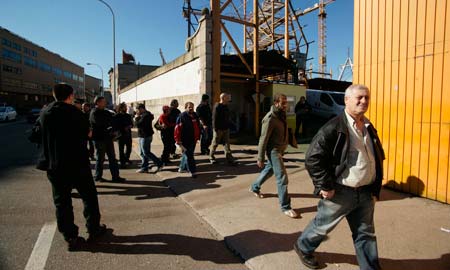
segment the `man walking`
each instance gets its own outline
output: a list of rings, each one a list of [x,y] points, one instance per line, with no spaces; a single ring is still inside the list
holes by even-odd
[[[308,130],[307,123],[308,119],[309,121],[309,116],[311,111],[311,107],[309,103],[306,100],[304,96],[301,96],[299,102],[296,104],[295,109],[296,118],[295,137],[297,138],[300,136],[299,131],[300,125],[302,128],[302,134],[303,138],[306,138],[307,134],[307,128]]]
[[[99,96],[94,99],[95,107],[90,114],[90,121],[93,135],[92,136],[96,150],[96,159],[94,180],[100,182],[104,182],[103,173],[103,166],[105,159],[105,154],[108,156],[109,166],[113,182],[124,182],[126,179],[119,176],[119,170],[115,155],[113,139],[113,115],[109,111],[105,110],[106,104],[105,97]]]
[[[83,115],[86,121],[89,123],[89,128],[90,126],[89,118],[90,116],[91,107],[89,103],[83,103],[82,105],[82,109]],[[91,160],[95,160],[94,155],[95,151],[94,144],[92,138],[88,138],[88,140],[87,145],[88,143],[89,156]]]
[[[213,133],[212,148],[210,152],[210,163],[213,164],[217,163],[215,156],[215,152],[219,144],[223,144],[226,157],[228,164],[233,165],[237,164],[231,152],[229,140],[231,123],[230,117],[230,113],[228,105],[231,99],[231,95],[227,93],[222,93],[220,96],[220,102],[214,106],[213,113]]]
[[[120,133],[120,136],[118,140],[119,150],[119,157],[121,168],[126,168],[126,163],[131,164],[130,157],[132,149],[132,134],[131,129],[133,126],[132,118],[130,114],[127,113],[127,107],[126,103],[121,103],[118,107],[118,113],[114,117],[115,126]]]
[[[209,103],[209,97],[206,93],[202,95],[201,103],[197,106],[196,111],[200,121],[201,127],[201,155],[209,155],[210,151],[209,148],[211,144],[212,140],[213,133],[212,128],[212,114],[211,109]]]
[[[154,132],[153,129],[152,122],[154,118],[153,114],[147,111],[144,104],[138,104],[136,109],[137,114],[135,120],[136,125],[138,129],[138,135],[140,151],[140,155],[142,160],[141,168],[136,172],[141,173],[147,173],[149,168],[149,162],[150,158],[157,166],[156,172],[161,170],[163,165],[162,161],[155,156],[151,151],[151,144]]]
[[[379,263],[374,224],[374,210],[376,198],[379,198],[383,173],[384,152],[376,131],[372,124],[364,115],[369,106],[370,96],[369,89],[363,85],[350,85],[345,92],[345,109],[343,113],[331,120],[321,128],[313,139],[307,152],[305,164],[315,187],[315,193],[323,198],[319,202],[316,216],[305,229],[294,245],[294,249],[299,256],[303,264],[310,268],[315,269],[319,267],[318,263],[313,254],[319,245],[345,216],[350,227],[360,269],[369,270],[381,269]]]
[[[74,97],[73,88],[66,84],[58,84],[54,86],[53,93],[56,101],[48,105],[41,113],[39,120],[42,130],[42,141],[43,151],[36,168],[47,171],[47,176],[52,186],[53,200],[56,210],[56,216],[58,229],[63,235],[68,244],[68,251],[80,249],[85,241],[82,237],[78,237],[78,228],[74,223],[74,216],[71,197],[72,188],[76,188],[82,199],[84,207],[83,213],[86,220],[86,225],[89,235],[89,242],[106,232],[106,225],[100,225],[100,214],[96,188],[91,174],[89,157],[86,145],[86,141],[90,132],[88,122],[83,116],[81,111],[72,105]]]
[[[273,97],[274,105],[272,105],[271,109],[262,120],[261,136],[260,136],[258,148],[258,157],[257,164],[259,168],[264,168],[249,190],[259,198],[263,198],[263,194],[260,193],[260,189],[264,182],[274,174],[275,174],[277,185],[279,202],[282,212],[289,217],[296,218],[300,216],[291,208],[290,198],[288,194],[288,177],[282,156],[287,147],[289,138],[288,133],[288,129],[286,119],[286,113],[288,104],[286,95],[278,93]],[[267,155],[268,160],[264,167],[265,155]]]
[[[170,103],[170,107],[169,111],[168,120],[169,124],[167,128],[167,132],[171,134],[170,139],[169,146],[170,144],[170,155],[171,155],[173,159],[178,158],[178,156],[176,153],[176,149],[174,137],[174,133],[176,122],[181,112],[178,108],[179,104],[177,99],[172,99]]]
[[[183,154],[181,160],[180,159],[179,172],[187,170],[191,173],[192,178],[196,178],[196,166],[194,158],[194,152],[196,143],[200,137],[200,132],[199,119],[197,115],[194,111],[194,104],[191,102],[187,102],[185,105],[185,112],[181,113],[177,121],[177,124],[175,130],[175,140],[178,145],[183,149]]]

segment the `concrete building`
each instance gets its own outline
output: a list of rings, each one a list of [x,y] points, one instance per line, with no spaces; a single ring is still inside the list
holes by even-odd
[[[85,77],[85,101],[91,103],[93,103],[95,96],[98,96],[103,95],[102,90],[103,92],[102,85],[102,80],[91,76],[86,74]]]
[[[5,102],[14,107],[20,112],[25,111],[33,107],[40,107],[44,104],[53,101],[52,92],[52,88],[55,83],[65,82],[71,85],[75,91],[76,98],[85,99],[84,86],[84,68],[24,38],[5,29],[0,27],[1,52],[0,65],[0,102]]]
[[[159,68],[159,66],[151,65],[144,65],[136,64],[133,62],[126,62],[128,63],[117,64],[115,72],[117,73],[115,75],[117,88],[117,93],[120,94],[122,90],[129,85],[135,82],[147,74]],[[112,74],[112,68],[108,71],[110,87],[112,84],[113,77]]]
[[[260,118],[255,120],[256,104],[255,80],[246,75],[247,68],[237,55],[221,55],[220,67],[213,67],[212,34],[212,18],[207,14],[200,20],[198,29],[186,42],[186,53],[169,63],[146,75],[142,78],[122,89],[119,96],[119,102],[125,102],[134,106],[137,102],[144,103],[149,110],[156,114],[161,113],[161,106],[169,104],[172,99],[177,98],[183,112],[185,102],[190,101],[198,105],[201,99],[202,94],[208,94],[213,102],[218,96],[213,93],[213,69],[221,69],[220,92],[229,92],[232,96],[232,100],[229,105],[233,124],[232,133],[245,132],[254,135],[257,125],[268,107],[261,106],[263,102],[271,104],[271,97],[274,93],[283,92],[287,94],[291,107],[295,106],[301,95],[305,95],[306,86],[294,83],[297,72],[294,62],[286,58],[277,52],[263,50],[259,51],[259,69],[260,79],[258,83],[261,88],[259,99],[260,103]],[[242,54],[248,64],[253,62],[253,52]],[[291,110],[288,114],[288,120],[291,126],[295,124],[295,115]]]

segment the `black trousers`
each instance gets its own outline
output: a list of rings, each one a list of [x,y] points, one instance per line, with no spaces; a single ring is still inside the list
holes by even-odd
[[[172,150],[174,154],[173,148],[175,143],[173,136],[173,133],[171,136],[170,132],[168,132],[165,130],[164,129],[161,133],[161,139],[164,145],[163,150],[161,157],[161,161],[165,163],[169,162],[170,160],[170,155],[172,152]]]
[[[119,156],[120,162],[123,166],[129,159],[131,154],[132,148],[132,139],[131,134],[129,135],[123,135],[119,138],[118,142],[119,146]]]
[[[66,172],[62,174],[49,171],[47,172],[47,176],[52,186],[53,200],[56,210],[56,216],[58,229],[63,235],[66,240],[78,236],[78,227],[74,223],[74,217],[71,194],[72,189],[75,188],[78,192],[83,202],[84,208],[83,214],[86,220],[86,227],[89,233],[94,232],[99,229],[100,221],[100,213],[96,187],[89,167],[88,167],[80,171]]]

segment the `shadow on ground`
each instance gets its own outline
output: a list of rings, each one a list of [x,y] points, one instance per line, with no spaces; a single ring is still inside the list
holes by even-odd
[[[122,236],[113,234],[113,230],[110,229],[104,237],[99,242],[87,246],[82,250],[96,253],[123,254],[166,254],[188,256],[197,261],[209,261],[220,264],[242,263],[239,259],[223,252],[224,242],[212,239],[202,238],[176,234],[149,234],[129,236]]]

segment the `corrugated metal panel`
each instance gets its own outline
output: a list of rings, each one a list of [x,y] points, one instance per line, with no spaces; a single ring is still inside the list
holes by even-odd
[[[370,1],[356,0],[354,7],[354,83],[361,83],[370,86],[372,96],[371,105],[368,115],[379,131],[386,153],[387,159],[385,165],[385,183],[394,188],[450,204],[450,82],[448,81],[450,73],[450,4],[445,0],[374,0]]]

